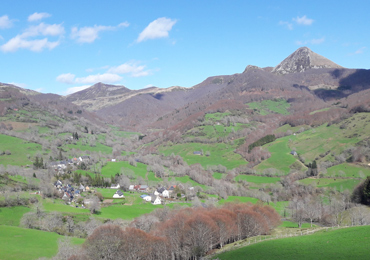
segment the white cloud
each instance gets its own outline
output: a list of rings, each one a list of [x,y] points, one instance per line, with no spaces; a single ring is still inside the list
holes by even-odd
[[[116,74],[110,73],[103,73],[105,74],[100,74],[90,75],[86,77],[82,77],[78,78],[75,79],[75,83],[82,84],[94,84],[98,82],[111,83],[115,83],[120,81],[121,79],[122,81],[122,77]]]
[[[297,24],[302,25],[310,25],[315,21],[312,19],[310,19],[305,16],[307,15],[305,15],[301,17],[297,16],[296,18],[293,18],[293,22],[294,20]]]
[[[99,33],[103,31],[114,30],[117,28],[126,27],[130,26],[128,22],[123,22],[116,26],[106,26],[96,25],[93,27],[84,27],[80,28],[76,27],[72,27],[71,33],[71,37],[72,39],[76,39],[77,42],[82,43],[91,43],[95,41],[99,36]]]
[[[354,54],[361,54],[365,51],[366,47],[363,47],[359,49],[354,52]]]
[[[51,15],[48,13],[42,12],[44,13],[38,13],[36,12],[34,13],[28,17],[28,21],[31,22],[40,20],[46,18],[50,17]]]
[[[279,25],[285,26],[288,28],[286,29],[292,30],[293,28],[293,24],[288,22],[283,21],[279,21]]]
[[[295,44],[300,45],[304,45],[308,44],[317,45],[323,43],[325,40],[325,38],[323,37],[318,39],[314,39],[302,41],[299,40],[295,42],[297,43]]]
[[[120,65],[116,67],[113,67],[108,70],[109,73],[124,74],[129,74],[133,77],[139,77],[146,76],[150,74],[150,72],[149,70],[145,70],[146,66],[142,65],[138,65],[137,62],[129,62]]]
[[[56,36],[61,35],[65,33],[64,27],[60,24],[51,24],[53,25],[41,23],[39,25],[35,26],[31,26],[26,29],[21,35],[21,37],[25,38],[28,37],[32,37],[40,35],[49,36]]]
[[[122,22],[124,23],[120,23],[117,27],[128,27],[130,24],[127,22]]]
[[[6,15],[2,16],[0,18],[0,29],[4,29],[9,28],[13,26],[13,21],[9,19],[10,18]]]
[[[45,49],[49,49],[49,50],[53,49],[59,45],[60,43],[61,42],[57,41],[50,42],[47,38],[34,40],[29,40],[25,39],[18,35],[18,36],[15,37],[11,39],[6,43],[4,45],[0,46],[0,49],[4,52],[14,52],[18,50],[19,49],[28,49],[35,52],[40,52]]]
[[[98,37],[99,32],[103,31],[112,30],[115,28],[111,26],[99,26],[95,25],[94,27],[83,27],[81,28],[73,27],[71,33],[71,38],[77,40],[77,42],[84,43],[91,43],[95,41]]]
[[[72,84],[74,83],[75,75],[70,73],[65,73],[67,74],[62,74],[58,76],[57,76],[56,80],[59,82],[65,83],[68,84]]]
[[[73,87],[67,89],[65,93],[67,95],[72,94],[79,91],[86,89],[90,87],[90,85],[85,85],[81,86]]]
[[[137,42],[141,42],[146,40],[151,39],[161,38],[168,37],[169,33],[173,26],[173,25],[178,21],[163,17],[155,20],[148,25],[140,34],[137,40]]]
[[[31,26],[26,29],[22,34],[18,35],[11,39],[6,43],[1,46],[0,45],[0,49],[4,52],[14,52],[20,49],[28,49],[32,51],[39,52],[45,49],[49,49],[50,50],[56,48],[60,44],[59,40],[57,41],[51,41],[47,38],[39,39],[34,39],[32,40],[28,38],[39,36],[60,36],[64,34],[64,27],[59,24],[52,24],[52,25],[41,23],[36,26]]]

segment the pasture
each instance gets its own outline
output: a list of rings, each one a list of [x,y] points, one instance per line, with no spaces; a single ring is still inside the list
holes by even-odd
[[[223,253],[215,256],[222,260],[231,260],[246,259],[246,255],[250,259],[330,259],[354,259],[358,260],[363,259],[369,259],[369,242],[370,226],[363,226],[359,227],[344,228],[335,230],[324,231],[320,231],[311,235],[279,239],[262,242]]]
[[[26,260],[37,259],[43,257],[50,257],[54,256],[57,252],[58,247],[57,243],[59,239],[64,237],[54,233],[48,232],[31,229],[27,229],[11,226],[0,225],[0,259],[15,260],[20,260],[18,259]],[[72,243],[77,244],[82,244],[84,241],[84,239],[72,238]]]

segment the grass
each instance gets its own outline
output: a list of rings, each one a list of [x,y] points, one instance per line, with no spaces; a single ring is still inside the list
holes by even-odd
[[[256,102],[248,103],[249,108],[253,109],[262,115],[267,115],[273,113],[275,113],[285,115],[289,115],[289,113],[288,109],[290,108],[290,104],[285,100],[281,99],[277,100],[265,100],[260,102]]]
[[[222,143],[211,144],[189,143],[184,144],[179,144],[168,147],[160,147],[160,152],[167,156],[171,155],[173,152],[175,155],[179,155],[190,165],[199,163],[205,168],[209,165],[218,165],[220,164],[224,166],[228,169],[232,169],[237,167],[248,163],[240,155],[233,152],[237,145],[229,145]],[[208,151],[210,152],[210,156],[194,155],[193,152],[196,151],[200,151],[203,150],[204,154]]]
[[[289,139],[294,138],[294,136],[289,136],[281,138],[280,138],[271,143],[264,146],[264,147],[268,149],[272,156],[255,167],[257,171],[262,171],[265,169],[270,168],[274,168],[285,173],[286,174],[288,174],[290,170],[289,166],[295,162],[296,161],[297,161],[296,157],[290,154],[291,150],[288,145]]]
[[[226,260],[231,259],[235,260],[240,259],[264,259],[327,259],[354,259],[358,260],[363,259],[369,259],[369,242],[370,226],[364,226],[360,227],[354,227],[335,230],[317,232],[311,235],[266,241],[217,255],[218,259]]]
[[[226,112],[222,113],[218,112],[216,113],[209,113],[205,115],[205,119],[209,119],[215,121],[219,121],[223,119],[225,117],[231,114],[230,112]]]
[[[78,208],[67,205],[64,204],[64,201],[60,200],[55,200],[46,199],[42,200],[42,203],[45,211],[50,212],[57,211],[55,212],[69,213],[86,214],[90,214],[89,210],[88,209]]]
[[[24,214],[30,211],[31,211],[31,209],[27,207],[19,206],[15,207],[6,207],[0,208],[0,224],[5,225],[14,226],[18,226],[20,225],[20,221]]]
[[[97,145],[93,147],[88,145],[83,145],[81,141],[78,141],[76,145],[74,144],[68,144],[67,147],[71,149],[76,149],[82,151],[101,152],[104,154],[111,154],[112,152],[112,147],[107,146],[100,143],[97,140],[96,144]]]
[[[298,228],[298,223],[289,221],[283,221],[281,225],[278,227],[289,228]],[[301,227],[302,229],[311,228],[311,224],[309,223],[303,223]],[[313,224],[313,227],[315,227],[317,226]]]
[[[318,187],[330,187],[334,188],[339,191],[350,190],[351,192],[360,181],[359,180],[351,179],[342,179],[334,178],[336,179],[328,178],[321,178],[319,179],[307,178],[299,181],[300,183],[308,185],[313,184],[317,186]]]
[[[129,164],[130,163],[125,161],[121,161],[119,162],[108,162],[106,166],[103,167],[101,172],[102,176],[106,177],[110,177],[113,176],[118,173],[121,173],[121,168],[124,168],[132,171],[136,178],[140,176],[142,178],[145,180],[152,181],[161,181],[161,179],[160,178],[156,178],[153,172],[147,172],[147,165],[138,162],[136,167]]]
[[[193,186],[198,186],[202,188],[203,190],[207,190],[209,187],[205,185],[200,184],[189,178],[191,177],[188,176],[184,176],[180,177],[173,177],[169,179],[169,181],[173,181],[174,178],[176,182],[187,183],[191,184]]]
[[[334,177],[338,177],[343,171],[344,175],[340,177],[344,177],[361,178],[366,178],[366,176],[370,176],[370,168],[366,167],[364,167],[354,164],[347,163],[343,163],[343,164],[336,165],[331,167],[327,169],[327,173],[326,176]]]
[[[42,146],[38,144],[28,142],[19,138],[14,137],[0,134],[0,138],[1,150],[4,151],[9,150],[11,153],[11,155],[0,155],[0,164],[7,165],[19,165],[17,166],[31,164],[34,163],[28,159],[27,155],[33,156],[37,151],[42,151]]]
[[[48,232],[30,229],[27,229],[11,226],[0,225],[0,259],[15,260],[21,259],[26,260],[37,259],[43,257],[50,257],[54,256],[57,252],[58,247],[56,242],[63,237],[55,233]],[[84,239],[72,238],[72,242],[75,244],[82,244],[84,241]]]
[[[280,177],[267,177],[261,176],[243,175],[239,175],[235,177],[235,181],[244,180],[248,182],[259,184],[268,183],[276,183],[280,181]]]
[[[329,106],[328,108],[324,108],[322,109],[316,110],[310,113],[310,115],[312,115],[316,113],[321,112],[327,111],[331,109]]]

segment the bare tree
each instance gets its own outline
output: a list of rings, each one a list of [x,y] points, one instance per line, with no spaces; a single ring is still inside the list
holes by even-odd
[[[100,201],[98,197],[96,196],[94,196],[91,201],[90,205],[89,206],[90,212],[93,214],[97,213],[98,210],[99,212],[100,208]]]

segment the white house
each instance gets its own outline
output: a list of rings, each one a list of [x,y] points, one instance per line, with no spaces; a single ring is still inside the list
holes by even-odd
[[[112,184],[111,187],[111,189],[119,189],[120,188],[120,184]]]
[[[114,193],[113,198],[124,198],[125,197],[121,190],[117,190],[115,194]]]
[[[153,205],[160,205],[161,203],[161,201],[160,197],[156,196],[156,198],[152,198],[152,200],[151,201]]]
[[[130,185],[129,188],[130,191],[134,190],[134,186],[136,185]]]
[[[145,196],[143,199],[148,202],[150,202],[152,199],[152,197],[150,196]]]
[[[169,195],[169,191],[168,190],[164,190],[162,193],[162,196],[166,198],[167,198],[171,197]]]

